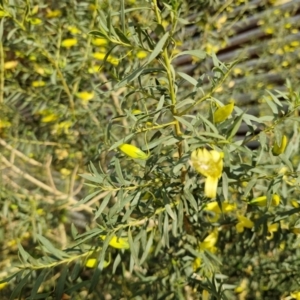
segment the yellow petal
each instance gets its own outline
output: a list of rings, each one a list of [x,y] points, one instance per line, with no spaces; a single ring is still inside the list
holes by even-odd
[[[193,151],[191,155],[191,163],[194,169],[199,173],[207,177],[214,177],[218,178],[221,176],[223,167],[223,158],[224,154],[215,150],[210,150],[209,152],[206,148],[201,149],[201,148]]]
[[[243,227],[249,228],[253,228],[254,227],[254,223],[249,219],[248,218],[241,215],[238,215],[237,217],[239,221],[239,223],[241,223]]]
[[[193,269],[195,273],[200,267],[202,262],[200,258],[198,257],[194,259],[193,264]]]
[[[147,160],[149,156],[144,152],[135,146],[130,144],[123,144],[119,146],[119,148],[123,153],[132,158],[136,159]]]
[[[205,183],[205,193],[206,197],[211,198],[215,198],[217,193],[218,178],[209,176],[209,177],[206,178]]]
[[[230,103],[222,107],[220,107],[215,111],[213,116],[214,120],[214,123],[219,123],[225,121],[231,114],[233,110],[234,106],[234,102],[230,102]]]
[[[212,250],[217,242],[218,238],[218,230],[215,230],[209,234],[204,240],[204,241],[200,243],[200,250]]]

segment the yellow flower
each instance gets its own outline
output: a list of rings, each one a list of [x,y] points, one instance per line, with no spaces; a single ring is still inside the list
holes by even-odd
[[[91,268],[96,268],[98,265],[98,260],[95,258],[90,258],[86,261],[85,265],[86,267]],[[111,261],[106,261],[104,260],[103,268],[105,268],[109,266],[110,262]]]
[[[0,129],[3,128],[7,128],[11,127],[12,124],[8,121],[4,120],[1,120],[0,118]]]
[[[217,249],[215,246],[216,242],[217,244],[218,236],[218,229],[214,229],[203,241],[204,242],[199,243],[198,247],[198,251],[202,252],[207,251],[214,253],[218,250]],[[196,257],[193,262],[192,266],[194,271],[198,271],[196,270],[200,268],[202,262],[201,258],[197,257]]]
[[[128,242],[128,238],[117,237],[115,234],[111,239],[109,243],[110,246],[117,249],[129,249],[130,247]],[[104,240],[106,239],[106,235],[100,235],[100,237],[103,241]]]
[[[139,50],[141,51],[138,51],[136,55],[138,57],[136,58],[142,59],[146,58],[148,54],[148,52],[143,50]]]
[[[192,152],[191,157],[191,164],[194,169],[199,173],[206,177],[205,186],[205,195],[210,198],[214,198],[216,197],[218,181],[222,173],[223,165],[223,160],[224,154],[215,150],[209,150],[205,149],[198,149]]]
[[[267,237],[268,241],[269,240],[273,239],[274,235],[274,232],[277,232],[279,227],[279,223],[272,223],[274,224],[269,224],[268,227],[268,231],[269,235]]]
[[[292,298],[292,299],[299,300],[300,300],[300,291],[297,291],[293,292],[290,294]]]
[[[68,26],[67,28],[70,33],[74,35],[79,34],[82,32],[75,26]]]
[[[262,197],[258,197],[250,201],[249,204],[259,206],[267,206],[267,196],[260,196]],[[280,203],[280,196],[276,194],[274,194],[273,196],[272,194],[272,199],[270,205],[273,206],[278,206]]]
[[[102,52],[95,52],[94,54],[93,52],[93,57],[98,60],[104,60],[106,54]],[[120,62],[119,61],[118,59],[114,57],[109,55],[107,58],[107,61],[114,65],[116,65]]]
[[[213,218],[209,218],[210,223],[211,222],[215,222],[219,219],[221,214],[223,213],[230,212],[236,209],[236,204],[231,204],[226,201],[221,203],[221,209],[218,202],[216,201],[214,201],[209,203],[204,207],[205,212],[206,211],[210,211],[216,214],[215,215]]]
[[[46,115],[41,119],[42,124],[43,123],[49,123],[57,120],[58,119],[58,115],[57,115],[54,113],[50,113]]]
[[[202,262],[201,258],[197,257],[196,257],[193,262],[193,265],[192,266],[195,273],[200,267]]]
[[[222,206],[220,209],[219,204],[217,201],[214,201],[207,204],[206,205],[204,209],[210,211],[212,211],[218,214],[225,213],[223,212],[228,212],[232,211],[236,209],[236,205],[235,204],[231,204],[226,201],[224,202],[222,202]]]
[[[76,96],[80,99],[81,99],[83,103],[88,103],[92,98],[93,100],[94,94],[94,92],[91,92],[83,91],[76,94]]]
[[[34,81],[31,83],[32,87],[41,87],[45,86],[46,82],[41,80],[39,81]]]
[[[69,38],[71,39],[66,39],[62,41],[61,46],[65,48],[70,48],[74,46],[78,43],[78,40],[75,38]]]
[[[59,10],[54,10],[52,11],[51,9],[47,9],[46,18],[55,18],[61,16],[62,12]]]
[[[108,44],[108,43],[107,39],[103,38],[93,38],[92,40],[92,44],[96,46],[104,46]]]
[[[286,136],[284,135],[283,134],[280,146],[275,140],[275,142],[273,146],[272,151],[273,155],[277,156],[283,153],[284,153],[285,149],[286,149],[287,143],[288,141]]]
[[[1,283],[0,286],[0,290],[4,289],[8,284],[7,282],[3,282],[5,283]]]
[[[95,65],[89,68],[88,69],[88,73],[90,74],[99,73],[102,68],[102,67],[98,65]]]
[[[132,158],[136,159],[147,160],[149,156],[144,152],[135,146],[130,144],[123,144],[119,146],[119,148],[123,153]]]
[[[236,228],[237,232],[242,233],[244,230],[244,228],[248,228],[250,229],[254,227],[254,223],[249,219],[248,218],[241,215],[237,215],[237,217],[239,221],[236,225]]]
[[[199,248],[201,251],[207,250],[213,253],[216,252],[217,248],[216,250],[215,244],[217,243],[218,237],[218,231],[219,230],[215,229],[203,240],[204,241],[200,243]]]
[[[232,100],[230,103],[222,107],[217,108],[213,115],[214,123],[220,123],[226,120],[231,114],[233,110],[234,106],[234,102]]]
[[[18,61],[8,61],[4,63],[4,69],[11,69],[15,68],[18,64]]]

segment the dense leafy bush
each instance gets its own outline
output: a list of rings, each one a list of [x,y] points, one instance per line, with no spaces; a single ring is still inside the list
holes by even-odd
[[[259,5],[254,1],[119,1],[0,1],[1,72],[0,99],[1,191],[1,295],[4,299],[178,299],[300,299],[298,235],[299,231],[299,117],[300,93],[295,84],[299,78],[299,64],[297,16],[297,4],[277,6],[271,1]],[[243,45],[241,29],[251,18],[260,26]],[[249,145],[254,140],[259,146],[253,150]],[[241,128],[247,128],[240,137]],[[277,12],[284,11],[284,18]]]

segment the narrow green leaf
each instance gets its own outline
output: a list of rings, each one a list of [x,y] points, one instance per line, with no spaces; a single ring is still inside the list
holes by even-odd
[[[27,263],[30,257],[29,253],[26,252],[23,247],[20,243],[18,243],[18,247],[19,253],[21,256],[22,261],[24,264]]]
[[[131,45],[131,42],[130,41],[126,36],[119,28],[115,28],[116,32],[116,33],[121,41],[129,46]]]
[[[276,104],[267,97],[264,97],[264,99],[268,105],[271,109],[274,114],[277,115],[278,113],[278,109]]]
[[[243,118],[243,114],[242,114],[236,118],[234,122],[232,127],[230,129],[228,139],[230,139],[234,137],[238,131],[242,122]]]
[[[51,255],[52,255],[58,258],[59,259],[61,259],[69,257],[66,253],[54,247],[50,241],[41,235],[39,234],[36,235],[39,241]]]
[[[169,218],[167,213],[164,214],[163,232],[163,238],[164,246],[169,247]]]
[[[114,275],[118,266],[122,260],[121,256],[122,255],[118,254],[115,259],[113,265],[112,272]]]
[[[170,204],[166,204],[165,207],[165,208],[167,212],[173,220],[176,220],[176,216],[174,212],[173,212],[171,207]]]
[[[82,272],[82,267],[81,263],[77,262],[76,262],[72,269],[70,274],[69,277],[70,275],[70,280],[74,282],[78,279]]]
[[[68,266],[66,265],[64,265],[63,268],[60,273],[60,277],[58,279],[56,283],[55,291],[56,299],[62,299],[67,278],[68,272]]]
[[[194,128],[192,124],[184,119],[183,117],[175,116],[173,117],[180,122],[180,123],[184,125],[192,132],[194,131]]]
[[[151,231],[149,237],[144,251],[142,256],[140,260],[140,264],[142,265],[144,261],[145,261],[148,256],[152,246],[153,242],[153,231]],[[145,234],[146,236],[146,231]]]
[[[31,290],[31,294],[30,299],[36,299],[37,294],[40,287],[46,280],[46,278],[50,271],[48,268],[45,268],[44,270],[43,268],[39,275],[35,280],[33,286]]]
[[[28,271],[28,272],[20,282],[14,284],[14,288],[12,294],[11,294],[9,299],[12,300],[14,300],[19,297],[22,293],[23,287],[27,284],[29,283],[29,278],[31,274],[31,271]]]
[[[223,195],[225,200],[228,200],[228,192],[229,184],[227,175],[224,171],[222,174],[222,183]]]
[[[107,35],[106,35],[100,31],[94,30],[92,31],[90,31],[89,34],[93,36],[96,36],[102,38],[107,38]]]
[[[121,166],[119,161],[120,160],[115,157],[114,162],[115,169],[118,177],[118,181],[122,184],[121,185],[125,186],[126,184],[125,180],[123,176],[122,169],[121,171]]]
[[[184,51],[179,53],[175,55],[172,59],[173,60],[178,57],[184,55],[189,55],[194,56],[200,59],[204,59],[206,57],[206,53],[204,51],[200,50],[187,50],[189,51]]]
[[[148,58],[146,65],[147,64],[148,64],[158,56],[163,49],[164,46],[166,42],[169,37],[169,32],[166,32],[157,44]]]
[[[134,241],[132,235],[130,228],[128,231],[128,240],[130,247],[130,251],[136,265],[140,265],[138,255],[139,251],[139,247],[140,243],[139,241]]]
[[[188,82],[192,84],[194,86],[196,86],[198,83],[198,81],[192,77],[185,73],[181,72],[178,71],[177,74]]]
[[[108,203],[111,198],[112,192],[109,192],[104,198],[101,203],[100,207],[98,209],[95,214],[94,219],[96,219],[101,215],[103,211],[107,206]]]

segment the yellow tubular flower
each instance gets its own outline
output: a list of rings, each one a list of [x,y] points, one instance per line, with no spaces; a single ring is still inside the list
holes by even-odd
[[[284,134],[282,137],[281,143],[279,146],[275,140],[275,142],[272,149],[272,152],[274,156],[277,156],[283,153],[284,153],[285,150],[287,145],[288,140],[286,136]]]
[[[191,164],[194,169],[199,173],[206,177],[205,186],[205,195],[210,198],[214,198],[216,197],[218,181],[222,173],[223,167],[223,160],[224,154],[215,150],[209,150],[205,149],[198,149],[192,152],[191,157]]]
[[[244,231],[244,228],[248,228],[250,229],[254,227],[254,223],[249,219],[248,218],[241,215],[237,215],[237,217],[239,221],[236,225],[236,231],[240,233]]]
[[[130,247],[128,242],[128,238],[126,238],[118,237],[114,235],[111,239],[109,243],[110,246],[117,249],[129,249]],[[103,241],[104,240],[106,239],[106,235],[100,235],[100,237]]]
[[[234,106],[234,102],[233,101],[228,104],[222,107],[217,108],[217,109],[214,113],[213,118],[214,116],[214,123],[220,123],[226,120],[231,114],[233,110]]]
[[[135,146],[133,145],[127,144],[123,144],[119,146],[119,148],[123,153],[132,158],[136,159],[147,160],[149,156],[144,152]]]
[[[249,204],[259,206],[267,206],[267,196],[260,196],[262,197],[258,197],[250,201]],[[274,194],[273,196],[272,194],[272,199],[270,205],[273,206],[278,206],[280,203],[280,196],[276,194]]]

